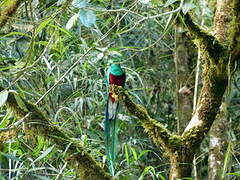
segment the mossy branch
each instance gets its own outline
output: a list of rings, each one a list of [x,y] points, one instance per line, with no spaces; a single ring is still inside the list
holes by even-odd
[[[217,65],[218,63],[219,58],[224,56],[226,51],[226,48],[212,35],[203,30],[201,27],[194,23],[189,13],[185,14],[181,13],[183,17],[183,21],[185,25],[186,25],[189,31],[199,42],[202,49],[208,53],[211,59],[211,62]]]
[[[14,138],[19,134],[17,133],[21,130],[18,128],[11,128],[9,129],[8,129],[0,131],[0,142],[4,142],[10,139]]]
[[[95,179],[110,180],[111,176],[103,170],[99,164],[89,155],[79,143],[74,141],[69,137],[65,131],[56,126],[52,124],[36,106],[30,103],[21,97],[15,92],[9,92],[8,98],[6,104],[8,108],[12,111],[17,118],[24,119],[24,128],[28,135],[37,136],[35,135],[41,136],[49,140],[53,143],[57,145],[57,147],[63,151],[67,151],[67,159],[72,165],[80,175],[80,179],[90,180]],[[0,139],[4,140],[6,133],[15,135],[17,132],[12,130],[8,132],[4,130],[0,135]],[[4,89],[0,87],[0,90]]]
[[[191,120],[182,136],[186,145],[194,146],[198,147],[202,141],[203,139],[210,129],[212,124],[213,123],[218,112],[221,104],[222,103],[222,99],[228,84],[228,80],[226,75],[223,71],[219,71],[219,68],[216,66],[210,66],[210,67],[205,65],[204,76],[203,87],[202,87],[199,99],[198,107],[195,112]]]
[[[232,62],[236,62],[239,61],[240,57],[240,1],[238,0],[234,0],[233,3],[233,16],[231,32],[230,37],[230,50],[231,58]]]
[[[26,0],[7,0],[3,1],[0,5],[0,28],[2,28],[7,22],[9,18],[13,16],[17,9],[21,4],[21,3],[25,1]]]
[[[121,86],[117,86],[113,85],[112,88],[113,93],[118,97],[120,101],[122,101],[125,106],[130,113],[138,118],[144,128],[144,129],[153,140],[156,145],[161,145],[166,149],[170,150],[171,149],[179,148],[181,145],[181,141],[182,143],[181,137],[176,135],[171,134],[163,125],[154,119],[152,119],[149,115],[147,111],[142,105],[134,103],[129,95],[126,90],[124,90]]]

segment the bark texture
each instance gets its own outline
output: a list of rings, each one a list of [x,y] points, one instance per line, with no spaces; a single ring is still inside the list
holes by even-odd
[[[183,18],[184,23],[187,27],[189,32],[194,36],[196,44],[201,48],[203,57],[204,71],[203,87],[201,91],[198,106],[189,124],[181,136],[173,134],[160,123],[150,117],[145,108],[141,105],[134,103],[126,91],[120,87],[114,86],[113,91],[124,104],[130,113],[138,118],[145,130],[148,134],[158,146],[162,146],[170,157],[171,165],[170,179],[173,180],[180,178],[187,178],[191,177],[192,163],[193,158],[203,139],[211,127],[219,110],[223,96],[228,84],[229,67],[233,67],[234,63],[238,61],[240,57],[240,0],[232,0],[232,19],[230,31],[229,44],[221,43],[223,35],[227,28],[224,27],[225,30],[221,30],[220,24],[217,22],[218,18],[216,16],[216,37],[207,33],[193,22],[189,14],[181,14]],[[112,179],[89,154],[84,151],[83,147],[76,142],[72,141],[66,133],[50,123],[50,121],[41,113],[39,109],[16,94],[10,92],[7,102],[8,108],[11,109],[18,118],[23,118],[26,125],[26,129],[29,134],[40,135],[50,140],[58,146],[58,148],[64,150],[68,147],[68,154],[69,159],[80,174],[80,178],[86,180],[98,179],[107,180]],[[13,0],[11,10],[7,6],[2,9],[0,19],[1,26],[5,24],[9,16],[13,15],[21,1]],[[70,141],[72,144],[68,146]]]
[[[232,5],[233,0],[217,0],[216,10],[214,20],[214,27],[216,35],[216,38],[221,42],[227,41],[229,37],[229,31],[230,25],[229,23],[231,22],[233,14]]]
[[[233,52],[226,45],[221,43],[218,38],[206,32],[193,22],[190,15],[187,13],[186,15],[182,14],[184,18],[184,22],[190,33],[194,36],[196,44],[198,45],[201,50],[202,58],[204,66],[203,77],[203,86],[200,95],[198,105],[190,122],[182,135],[178,136],[172,134],[156,121],[151,119],[143,106],[133,103],[130,97],[123,89],[118,87],[113,88],[115,93],[120,96],[120,98],[128,109],[134,116],[138,117],[144,128],[157,145],[161,145],[167,152],[170,158],[171,164],[171,168],[170,179],[173,180],[179,178],[187,178],[191,177],[192,166],[191,166],[194,155],[199,148],[201,143],[205,136],[209,131],[215,119],[220,107],[226,89],[228,84],[228,76],[229,64],[236,62],[238,60],[231,59]],[[235,0],[235,6],[232,8],[235,9],[235,17],[232,23],[234,24],[233,29],[237,29],[240,23],[236,20],[240,13],[236,9],[240,2]],[[230,43],[237,39],[238,33],[237,35],[236,30]],[[232,62],[228,62],[230,58]],[[239,33],[240,28],[238,30]]]
[[[208,161],[209,161],[208,173],[209,175],[208,179],[211,180],[215,180],[220,179],[223,177],[221,175],[223,171],[225,154],[227,144],[227,140],[228,120],[224,111],[221,111],[217,116],[211,129],[209,134],[210,138],[209,151],[209,157]]]
[[[216,120],[213,125],[209,133],[210,140],[209,149],[209,160],[208,158],[209,165],[208,169],[209,173],[209,180],[222,179],[221,175],[223,171],[224,163],[224,156],[226,149],[227,142],[228,122],[225,111],[226,111],[226,104],[222,103],[222,109],[217,116]],[[231,23],[234,12],[233,9],[233,1],[231,0],[217,0],[217,4],[216,9],[214,21],[214,27],[216,35],[216,38],[222,43],[226,43],[230,41],[230,33],[229,29],[231,29]]]

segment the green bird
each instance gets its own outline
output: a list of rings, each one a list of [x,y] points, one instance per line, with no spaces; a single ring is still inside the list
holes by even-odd
[[[113,98],[113,94],[111,91],[111,85],[116,85],[124,87],[126,76],[125,71],[121,68],[120,63],[121,54],[115,52],[110,53],[111,61],[109,69],[107,75],[107,82],[108,86],[107,93],[107,99],[105,117],[105,141],[106,151],[109,167],[110,172],[114,177],[115,171],[115,163],[117,155],[118,134],[118,130],[119,130],[118,126],[117,115],[119,104],[118,100],[114,97]]]

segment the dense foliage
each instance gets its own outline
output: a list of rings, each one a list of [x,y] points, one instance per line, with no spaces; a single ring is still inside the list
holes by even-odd
[[[177,132],[176,121],[176,95],[178,91],[175,86],[176,80],[174,62],[175,35],[174,24],[178,12],[170,12],[169,7],[176,1],[169,1],[165,4],[154,0],[124,1],[77,0],[73,1],[51,0],[44,1],[33,0],[32,3],[26,2],[21,5],[17,13],[1,31],[0,40],[0,63],[1,83],[4,87],[17,91],[21,96],[34,103],[51,119],[53,123],[68,131],[92,156],[106,166],[106,158],[104,144],[103,124],[106,99],[105,73],[108,66],[108,51],[117,51],[123,54],[124,60],[122,64],[127,73],[126,88],[136,101],[145,106],[151,116],[161,122],[173,132]],[[8,179],[77,179],[78,175],[69,165],[64,153],[42,137],[29,137],[22,131],[17,137],[0,144],[0,178]],[[120,123],[117,175],[121,179],[165,179],[169,171],[169,162],[162,150],[155,147],[135,118],[129,115],[122,107],[118,115]],[[225,97],[228,104],[229,118],[232,123],[229,133],[229,150],[226,154],[226,172],[230,173],[239,171],[239,145],[235,139],[239,139],[240,103],[240,73],[233,77],[231,90]],[[195,17],[199,17],[204,6],[206,11],[205,28],[209,28],[212,24],[212,9],[196,1],[192,1],[184,4],[183,11],[187,12],[191,10]],[[208,140],[206,138],[197,157],[199,176],[203,178],[207,177]],[[1,107],[0,128],[4,128],[18,121],[4,106]],[[235,173],[224,175],[233,180],[239,173]],[[195,61],[191,65],[192,71],[189,76],[194,76]]]

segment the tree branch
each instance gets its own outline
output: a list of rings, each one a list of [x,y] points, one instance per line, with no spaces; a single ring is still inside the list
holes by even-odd
[[[143,106],[139,104],[135,104],[130,97],[126,90],[125,90],[120,86],[112,86],[112,90],[118,97],[123,103],[127,109],[130,113],[138,118],[145,130],[148,134],[153,140],[155,144],[160,145],[161,145],[167,150],[179,148],[181,146],[182,142],[181,137],[170,133],[163,125],[150,117],[147,111]]]
[[[211,62],[214,64],[218,64],[219,60],[219,58],[225,56],[226,50],[226,48],[212,35],[203,30],[201,27],[194,23],[189,13],[185,14],[181,13],[183,17],[183,20],[189,31],[199,42],[201,48],[208,53],[211,59]]]
[[[9,0],[2,2],[0,7],[0,28],[2,28],[7,22],[9,18],[9,17],[13,16],[17,9],[21,4],[21,3],[26,0]]]
[[[240,58],[240,1],[238,0],[234,0],[233,3],[233,15],[232,26],[230,34],[230,46],[231,62],[237,62]]]
[[[199,99],[198,106],[190,122],[186,128],[184,133],[182,135],[186,142],[191,144],[191,146],[196,146],[200,145],[201,142],[204,137],[205,134],[207,134],[219,110],[219,108],[221,104],[223,96],[228,84],[228,80],[226,64],[221,64],[217,66],[206,64],[205,63],[204,76],[204,80],[203,85]]]
[[[101,167],[84,149],[78,142],[74,141],[67,135],[68,133],[62,130],[58,127],[52,124],[37,107],[19,96],[16,92],[9,92],[8,98],[6,104],[8,108],[12,111],[17,118],[23,118],[24,120],[25,131],[33,137],[37,135],[45,138],[49,140],[53,143],[57,145],[57,147],[63,151],[67,151],[67,158],[75,168],[80,174],[81,179],[89,180],[96,179],[109,180],[111,179],[110,175],[105,172]],[[4,139],[4,135],[8,135],[5,133],[11,133],[13,129],[10,128],[10,131],[3,131],[0,135],[0,140]],[[0,91],[4,89],[0,87]]]

